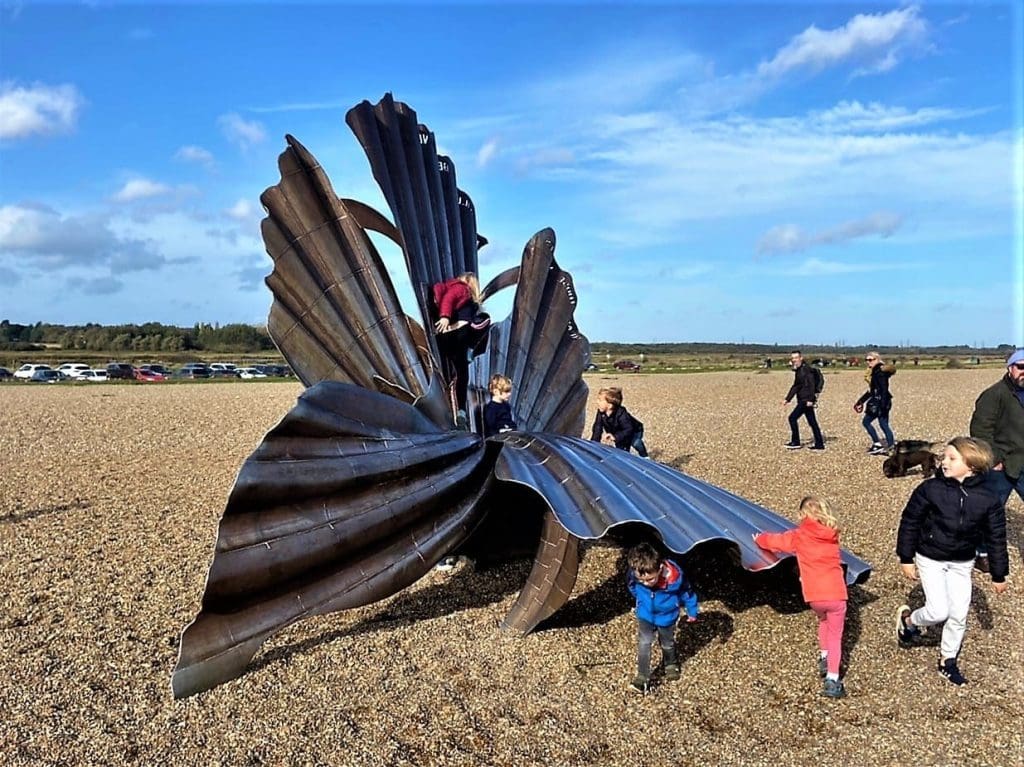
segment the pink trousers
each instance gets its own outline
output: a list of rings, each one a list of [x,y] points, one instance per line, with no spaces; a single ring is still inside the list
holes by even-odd
[[[842,649],[842,641],[847,605],[847,600],[832,600],[828,601],[815,601],[807,603],[818,617],[818,634],[820,651],[827,652],[827,673],[838,675],[840,666]]]

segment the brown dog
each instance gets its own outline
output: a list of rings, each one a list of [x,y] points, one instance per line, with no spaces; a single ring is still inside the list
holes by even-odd
[[[896,443],[890,456],[883,464],[882,468],[884,474],[887,478],[902,477],[907,475],[909,469],[916,466],[921,466],[922,476],[929,477],[935,472],[941,457],[940,451],[944,448],[944,443],[937,443],[921,440],[902,440]]]

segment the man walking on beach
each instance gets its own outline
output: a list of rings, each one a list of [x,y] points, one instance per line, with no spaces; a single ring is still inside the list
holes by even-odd
[[[824,450],[824,440],[816,418],[815,408],[817,397],[816,374],[805,362],[799,349],[790,353],[790,364],[794,371],[794,381],[783,403],[785,406],[796,396],[796,406],[788,417],[791,430],[791,440],[784,446],[788,449],[798,449],[802,447],[799,434],[798,419],[804,415],[812,431],[814,442],[810,450]]]
[[[970,424],[970,436],[984,440],[992,448],[996,464],[987,474],[986,483],[991,492],[1005,505],[1014,489],[1024,501],[1024,349],[1017,349],[1007,360],[1006,374],[997,382],[983,391],[977,399]],[[987,551],[980,547],[975,565],[984,572],[988,571]]]

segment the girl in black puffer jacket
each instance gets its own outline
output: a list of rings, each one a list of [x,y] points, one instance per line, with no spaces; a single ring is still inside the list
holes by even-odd
[[[976,547],[983,536],[989,542],[990,572],[995,593],[1003,593],[1007,587],[1008,564],[1005,508],[984,486],[984,475],[993,465],[992,451],[984,441],[959,436],[947,444],[936,476],[923,482],[915,489],[902,514],[897,539],[897,550],[903,574],[910,580],[921,580],[926,602],[924,607],[912,612],[905,604],[897,612],[896,631],[898,639],[903,646],[913,644],[922,627],[943,623],[938,672],[957,686],[966,683],[956,664],[964,636],[972,589],[971,577]]]

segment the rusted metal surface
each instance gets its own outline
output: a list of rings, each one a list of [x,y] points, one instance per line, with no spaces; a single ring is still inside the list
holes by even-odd
[[[497,555],[512,548],[509,538],[487,530],[501,499],[524,491],[521,526],[528,516],[540,524],[523,528],[536,547],[533,570],[503,626],[526,634],[565,603],[577,578],[581,540],[603,537],[628,524],[645,526],[671,550],[684,553],[705,540],[734,542],[745,567],[756,571],[779,561],[751,544],[752,531],[789,529],[793,524],[765,509],[664,466],[582,439],[588,390],[581,377],[591,353],[573,318],[577,299],[571,276],[556,265],[554,231],[543,229],[527,242],[520,265],[501,272],[484,289],[485,296],[515,286],[511,316],[491,326],[488,350],[470,365],[470,420],[479,424],[490,375],[499,371],[514,380],[512,406],[518,429],[485,442],[473,432],[456,430],[430,322],[429,286],[465,271],[477,272],[477,250],[486,240],[477,233],[472,200],[456,186],[454,164],[437,154],[434,138],[411,109],[387,96],[375,106],[365,101],[347,114],[392,212],[394,222],[360,202],[338,198],[315,158],[291,136],[279,160],[281,181],[261,195],[268,214],[261,227],[274,267],[266,282],[274,297],[267,329],[308,390],[243,465],[224,511],[200,612],[183,633],[172,685],[177,698],[208,689],[241,674],[260,645],[274,632],[306,616],[359,606],[390,596],[421,578],[441,557],[466,545]],[[406,316],[367,230],[380,232],[401,246],[417,300],[419,320]],[[850,583],[865,580],[869,566],[844,552]]]

